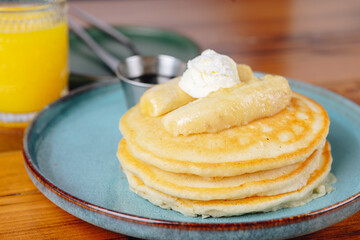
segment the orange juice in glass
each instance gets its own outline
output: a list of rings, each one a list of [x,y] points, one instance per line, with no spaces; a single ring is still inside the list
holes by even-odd
[[[66,11],[65,0],[42,0],[4,1],[0,0],[0,126],[19,127],[25,126],[34,116],[38,112],[44,107],[66,93],[67,89],[68,73],[68,31],[66,21]]]

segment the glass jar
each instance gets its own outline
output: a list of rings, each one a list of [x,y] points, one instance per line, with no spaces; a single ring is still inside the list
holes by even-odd
[[[0,0],[0,126],[20,127],[25,126],[41,109],[67,92],[68,72],[68,31],[66,17],[66,4],[65,0],[4,1]]]

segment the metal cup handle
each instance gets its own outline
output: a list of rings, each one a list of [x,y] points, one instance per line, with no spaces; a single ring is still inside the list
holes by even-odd
[[[73,32],[86,43],[103,62],[116,74],[117,68],[120,63],[120,61],[111,55],[107,52],[97,43],[90,37],[82,27],[73,20],[70,18],[68,18],[68,23],[71,30]]]

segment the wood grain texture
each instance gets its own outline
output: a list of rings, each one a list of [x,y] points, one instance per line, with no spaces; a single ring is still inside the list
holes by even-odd
[[[79,1],[70,3],[85,9],[111,23],[119,25],[141,25],[158,27],[174,30],[188,36],[200,44],[203,49],[210,48],[233,57],[236,61],[249,64],[255,70],[283,75],[329,89],[360,104],[360,1],[356,0],[339,1],[335,0],[283,0],[273,1],[259,0],[255,1],[205,0],[168,1],[164,0],[111,1]],[[13,151],[21,147],[23,129],[0,129],[0,157],[0,239],[130,239],[128,237],[99,228],[74,217],[56,206],[42,195],[32,183],[24,168],[20,151]],[[324,230],[295,239],[360,239],[360,212],[349,218]]]

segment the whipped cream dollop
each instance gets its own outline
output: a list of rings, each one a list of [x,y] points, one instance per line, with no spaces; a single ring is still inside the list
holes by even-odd
[[[212,50],[208,49],[208,50],[203,51],[201,55],[187,62],[187,69],[184,73],[181,80],[179,82],[179,87],[185,92],[194,98],[198,98],[205,97],[210,93],[216,91],[221,88],[229,88],[241,82],[240,81],[237,70],[237,66],[233,59],[225,55],[219,54]]]

